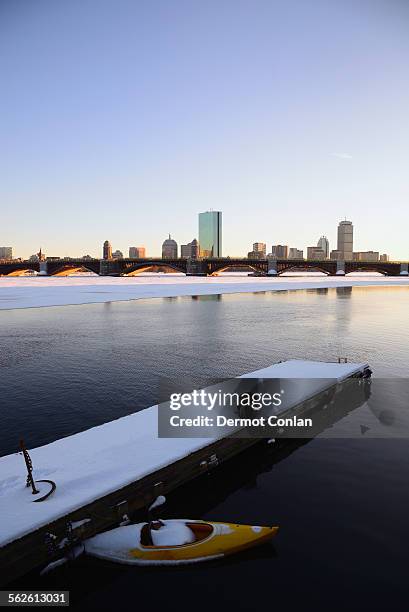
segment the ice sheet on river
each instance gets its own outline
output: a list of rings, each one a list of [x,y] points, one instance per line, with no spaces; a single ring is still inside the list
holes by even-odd
[[[151,472],[155,471],[211,443],[212,438],[157,438],[157,405],[141,411],[62,439],[30,451],[34,467],[34,479],[51,479],[57,483],[57,490],[48,500],[40,504],[32,503],[31,489],[25,488],[26,470],[23,457],[17,453],[0,458],[0,546],[16,539],[99,498],[127,485]],[[364,368],[367,364],[345,364],[290,360],[244,375],[245,377],[266,378],[289,378],[334,379],[341,380]],[[315,392],[312,387],[308,392],[310,397]]]
[[[172,297],[271,291],[280,291],[302,289],[347,287],[360,286],[409,286],[409,277],[350,276],[344,277],[301,276],[272,278],[268,277],[249,277],[238,274],[234,274],[216,277],[186,277],[175,274],[159,275],[141,276],[131,278],[107,277],[33,277],[21,278],[0,277],[0,310],[39,307],[111,302],[163,297]]]

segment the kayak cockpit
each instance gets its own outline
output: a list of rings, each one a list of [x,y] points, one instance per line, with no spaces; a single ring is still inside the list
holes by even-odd
[[[184,546],[191,544],[195,544],[206,539],[213,533],[214,529],[211,524],[199,522],[169,521],[152,521],[143,525],[140,532],[140,543],[143,548],[162,548]]]

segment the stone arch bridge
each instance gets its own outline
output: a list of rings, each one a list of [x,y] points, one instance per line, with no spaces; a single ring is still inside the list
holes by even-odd
[[[20,260],[0,262],[0,275],[16,276],[25,274],[30,271],[49,276],[65,276],[79,271],[86,270],[102,276],[133,276],[143,272],[160,270],[181,273],[194,276],[209,276],[216,275],[229,270],[245,270],[253,272],[255,276],[279,276],[287,272],[314,272],[318,271],[328,275],[344,275],[353,272],[377,272],[387,276],[393,276],[408,275],[408,262],[369,262],[322,260],[261,259],[231,258],[220,258],[194,259],[179,258],[171,259],[154,258],[107,260],[74,258],[66,259],[51,258],[43,262],[24,261]]]

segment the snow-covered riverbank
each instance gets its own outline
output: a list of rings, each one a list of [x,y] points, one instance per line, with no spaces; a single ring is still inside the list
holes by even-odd
[[[145,298],[190,296],[247,292],[362,286],[409,286],[409,277],[381,277],[373,275],[355,275],[344,277],[304,276],[293,276],[272,278],[268,277],[250,277],[242,275],[228,275],[216,277],[186,277],[181,275],[169,274],[132,277],[107,277],[85,276],[59,277],[0,277],[0,310],[35,307],[71,305],[140,299]]]

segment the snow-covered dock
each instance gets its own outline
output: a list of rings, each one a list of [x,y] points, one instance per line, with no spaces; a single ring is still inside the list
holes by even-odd
[[[42,503],[34,503],[30,488],[25,488],[26,470],[22,455],[18,453],[0,458],[0,575],[9,579],[47,561],[46,533],[50,532],[63,539],[69,520],[90,535],[121,520],[124,514],[147,505],[159,494],[168,492],[255,443],[258,439],[216,438],[157,438],[158,405],[139,412],[54,442],[45,446],[30,450],[36,480],[47,479],[55,481],[57,488],[54,494]],[[311,384],[304,386],[303,394],[296,396],[294,404],[307,400],[334,386],[339,382],[358,374],[368,367],[366,363],[330,363],[290,360],[244,375],[243,378],[288,378],[311,379]]]

